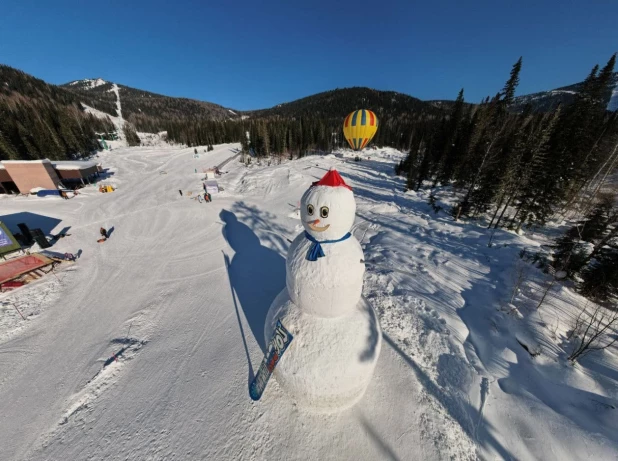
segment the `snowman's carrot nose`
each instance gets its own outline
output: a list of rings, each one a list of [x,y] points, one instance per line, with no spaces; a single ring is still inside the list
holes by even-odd
[[[312,221],[307,222],[310,224],[317,224],[321,221],[318,219],[316,219]]]

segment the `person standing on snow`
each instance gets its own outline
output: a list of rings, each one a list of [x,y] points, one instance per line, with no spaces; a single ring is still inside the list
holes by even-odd
[[[100,229],[100,233],[103,238],[107,239],[108,237],[108,236],[107,232],[105,228],[101,227]]]

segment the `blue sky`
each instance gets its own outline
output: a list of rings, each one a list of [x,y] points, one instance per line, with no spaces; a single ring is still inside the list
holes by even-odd
[[[94,76],[162,94],[206,100],[241,110],[263,108],[334,88],[364,86],[406,93],[424,99],[454,99],[462,86],[467,100],[474,102],[501,89],[513,62],[523,55],[523,67],[518,95],[581,81],[596,62],[603,65],[618,48],[618,0],[575,1],[511,0],[475,1],[393,1],[389,0],[325,1],[192,1],[126,0],[122,1],[4,0],[0,4],[0,61],[55,84]]]

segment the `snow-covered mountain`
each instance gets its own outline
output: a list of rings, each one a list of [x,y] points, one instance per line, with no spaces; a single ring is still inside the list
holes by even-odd
[[[71,82],[67,84],[73,88],[78,89],[92,89],[97,87],[109,83],[104,80],[100,78],[94,79],[88,79],[78,80]]]
[[[578,83],[558,88],[552,90],[544,91],[516,97],[515,102],[511,108],[516,111],[522,110],[525,105],[530,103],[536,111],[546,111],[554,109],[560,104],[570,104],[575,99],[575,95],[580,91],[583,82]],[[613,91],[605,95],[608,110],[613,111],[618,110],[618,72],[615,72],[612,77]]]
[[[61,86],[61,87],[85,99],[84,103],[99,110],[114,116],[118,116],[116,109],[117,96],[114,90],[116,84],[120,92],[125,119],[135,123],[136,119],[151,119],[155,125],[157,120],[165,119],[202,118],[221,120],[239,117],[235,112],[213,103],[191,99],[166,96],[134,88],[114,82],[110,82],[99,78],[72,81]],[[155,126],[152,131],[157,131]]]

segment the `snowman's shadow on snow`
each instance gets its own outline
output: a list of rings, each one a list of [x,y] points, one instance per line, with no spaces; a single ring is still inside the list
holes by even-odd
[[[267,345],[264,336],[264,326],[267,313],[274,299],[285,286],[285,259],[277,252],[262,245],[257,235],[245,224],[239,221],[234,213],[227,210],[221,210],[220,217],[225,224],[223,231],[224,237],[235,253],[231,261],[225,254],[226,263],[231,286],[257,343],[264,352]],[[240,329],[247,348],[241,321],[239,317]]]

